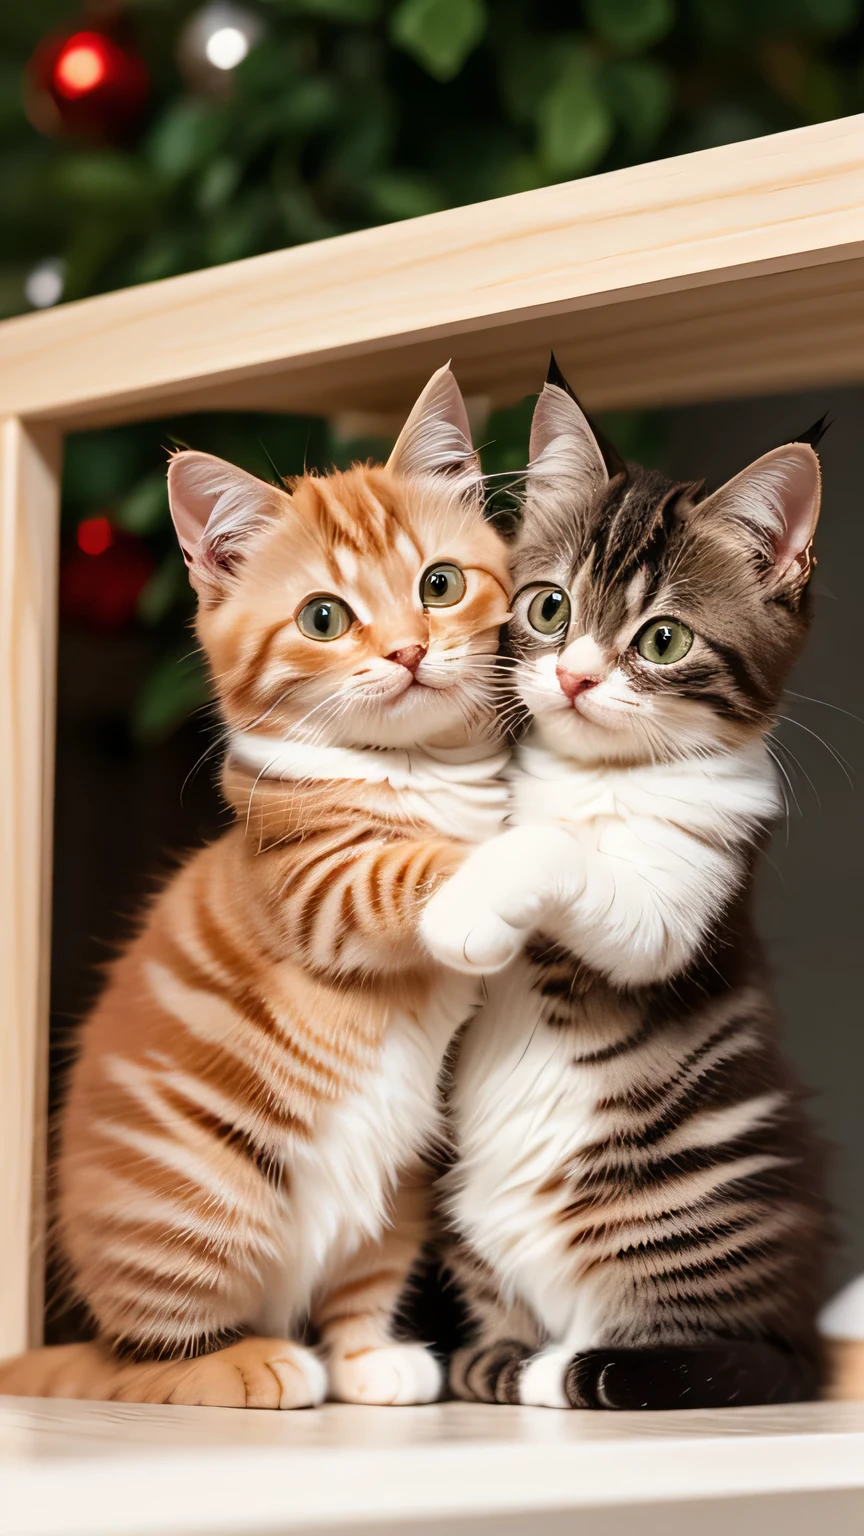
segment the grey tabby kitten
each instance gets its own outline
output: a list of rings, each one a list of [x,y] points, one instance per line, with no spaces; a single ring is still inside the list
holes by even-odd
[[[510,648],[514,688],[532,721],[512,769],[514,827],[476,852],[428,906],[424,933],[438,957],[464,970],[494,971],[485,1005],[466,1030],[454,1065],[451,1098],[455,1164],[445,1182],[445,1207],[458,1236],[448,1257],[471,1315],[473,1338],[452,1360],[451,1387],[461,1398],[567,1407],[658,1408],[775,1402],[810,1397],[819,1383],[818,1314],[828,1225],[819,1151],[802,1112],[800,1091],[780,1052],[771,989],[749,913],[754,864],[779,806],[775,772],[765,744],[787,675],[808,631],[810,547],[819,509],[818,429],[757,461],[714,495],[623,461],[597,438],[560,374],[553,372],[535,411],[523,524],[516,543]]]

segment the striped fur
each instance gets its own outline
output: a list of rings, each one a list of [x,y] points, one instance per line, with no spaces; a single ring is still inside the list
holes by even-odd
[[[423,1155],[438,1131],[437,1078],[447,1045],[475,1004],[476,982],[440,968],[418,938],[418,917],[431,892],[462,862],[470,842],[496,831],[506,806],[491,691],[509,584],[503,547],[482,516],[461,400],[449,370],[441,370],[414,410],[407,455],[399,445],[393,463],[272,487],[205,455],[181,454],[170,464],[171,507],[199,599],[198,628],[231,738],[222,784],[236,821],[225,836],[190,859],[157,899],[83,1027],[61,1125],[58,1231],[75,1292],[92,1313],[100,1343],[26,1357],[0,1371],[0,1390],[274,1407],[305,1406],[329,1393],[352,1402],[426,1402],[440,1391],[440,1367],[422,1346],[402,1344],[393,1328],[399,1301],[426,1237],[428,1194]],[[323,642],[305,635],[297,621],[307,601],[323,594],[348,605],[353,621],[341,637]],[[457,563],[464,575],[465,595],[448,608],[423,605],[420,583],[429,565]],[[432,435],[435,469],[411,467],[426,429]],[[449,478],[440,459],[444,417],[459,473]]]
[[[489,981],[486,1004],[468,1028],[455,1061],[451,1097],[455,1160],[443,1191],[454,1234],[450,1258],[474,1323],[474,1339],[452,1361],[451,1386],[463,1398],[556,1406],[631,1407],[715,1406],[810,1396],[819,1380],[816,1328],[827,1232],[820,1156],[802,1112],[800,1092],[780,1053],[768,979],[748,915],[755,856],[780,805],[766,742],[785,676],[805,636],[808,547],[818,511],[818,463],[805,445],[775,451],[713,497],[634,467],[611,478],[587,422],[563,389],[546,386],[535,418],[524,525],[515,553],[516,600],[509,638],[518,698],[535,720],[513,767],[514,829],[474,853],[429,905],[422,920],[427,940],[438,956],[465,971],[501,968],[534,930],[523,956]],[[633,643],[646,622],[663,616],[683,621],[696,635],[690,651],[672,665],[651,665]],[[538,635],[529,614],[538,585],[566,590],[572,611],[560,634]]]

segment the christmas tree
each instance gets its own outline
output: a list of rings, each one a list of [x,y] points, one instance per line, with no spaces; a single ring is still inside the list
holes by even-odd
[[[60,0],[34,0],[28,7],[6,6],[0,19],[3,229],[0,256],[0,314],[9,315],[376,224],[855,112],[864,105],[864,0],[417,0],[217,0],[204,6],[173,0],[93,0],[78,10]],[[62,612],[66,625],[107,630],[150,625],[155,663],[134,705],[133,727],[143,736],[164,734],[203,696],[203,680],[188,652],[189,593],[168,524],[164,485],[165,448],[178,441],[219,452],[266,476],[351,456],[356,449],[320,420],[223,416],[146,424],[69,439],[64,474]],[[524,446],[525,411],[517,408],[490,422],[490,468],[515,467]]]

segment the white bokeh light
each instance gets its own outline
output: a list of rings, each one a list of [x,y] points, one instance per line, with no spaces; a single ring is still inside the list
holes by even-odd
[[[248,55],[250,44],[248,37],[236,26],[222,26],[210,35],[206,42],[205,49],[207,59],[215,67],[221,70],[232,70]]]
[[[60,258],[42,261],[30,271],[25,280],[24,289],[27,300],[35,308],[47,308],[57,303],[62,296],[65,276],[65,262]]]
[[[218,99],[229,100],[233,92],[233,73],[265,34],[265,27],[261,15],[255,10],[232,0],[211,0],[190,16],[182,31],[178,45],[178,62],[184,76],[193,89]]]

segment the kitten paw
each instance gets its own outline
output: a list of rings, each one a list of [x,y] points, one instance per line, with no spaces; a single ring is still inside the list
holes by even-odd
[[[545,913],[580,883],[577,847],[573,839],[559,828],[520,827],[510,830],[473,851],[461,868],[431,896],[420,919],[420,935],[435,958],[453,969],[476,974],[498,972],[516,956],[529,933],[540,924]]]
[[[551,1348],[534,1355],[526,1364],[519,1381],[519,1402],[525,1405],[566,1409],[572,1406],[567,1394],[565,1383],[568,1368],[572,1358],[572,1351],[559,1348]]]
[[[443,1382],[442,1368],[433,1355],[421,1345],[390,1345],[332,1357],[329,1366],[331,1398],[344,1402],[373,1405],[408,1405],[435,1402],[440,1395]]]
[[[150,1404],[242,1408],[288,1409],[315,1406],[325,1400],[328,1374],[320,1359],[310,1350],[286,1340],[252,1337],[194,1359],[174,1361],[123,1362],[99,1342],[32,1351],[0,1369],[0,1393],[19,1393],[23,1395]]]
[[[178,1362],[162,1369],[173,1372],[177,1380],[166,1379],[162,1387],[171,1386],[168,1394],[155,1400],[178,1404],[285,1410],[318,1406],[327,1394],[327,1372],[321,1361],[311,1350],[285,1340],[252,1337],[189,1362]],[[141,1400],[117,1393],[118,1400]]]
[[[526,937],[525,930],[515,928],[492,910],[475,901],[468,904],[453,898],[448,885],[434,895],[425,908],[420,925],[421,936],[432,955],[451,969],[475,974],[496,972],[508,964],[520,950]]]

